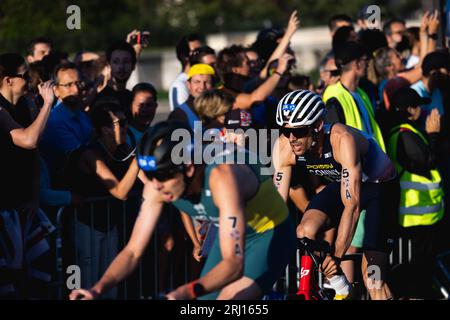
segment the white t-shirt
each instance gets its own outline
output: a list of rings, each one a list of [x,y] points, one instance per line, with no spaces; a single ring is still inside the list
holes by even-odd
[[[170,110],[172,111],[179,106],[188,100],[189,94],[186,83],[188,76],[186,73],[183,72],[179,74],[170,87],[169,92],[169,96]]]

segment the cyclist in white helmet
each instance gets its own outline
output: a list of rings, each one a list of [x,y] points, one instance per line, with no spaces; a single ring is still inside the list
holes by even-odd
[[[312,174],[330,181],[310,202],[297,229],[297,237],[315,239],[328,229],[337,228],[334,250],[334,254],[326,257],[322,264],[322,270],[336,292],[336,299],[342,299],[348,296],[350,287],[339,266],[339,262],[349,247],[355,232],[361,210],[366,209],[364,223],[366,232],[363,247],[364,252],[362,265],[363,277],[372,299],[392,299],[391,293],[385,282],[386,276],[385,272],[387,263],[386,236],[384,228],[380,196],[381,186],[395,177],[395,170],[390,160],[379,147],[375,140],[361,131],[339,123],[332,125],[324,124],[325,106],[319,95],[307,90],[298,90],[286,94],[280,101],[277,108],[276,119],[282,133],[275,144],[273,156],[275,168],[274,182],[283,198],[287,201],[292,170],[294,166],[302,167]]]

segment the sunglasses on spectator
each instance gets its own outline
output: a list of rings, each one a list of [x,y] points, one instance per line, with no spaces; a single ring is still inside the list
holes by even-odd
[[[292,128],[288,128],[282,127],[280,130],[283,135],[288,138],[289,138],[291,134],[296,138],[302,138],[308,136],[310,132],[311,127]]]
[[[339,76],[340,74],[340,70],[338,69],[324,69],[323,72],[329,72],[331,76]]]
[[[30,79],[28,71],[27,71],[22,74],[12,74],[8,76],[12,78],[16,77],[21,78],[26,81],[28,82]]]

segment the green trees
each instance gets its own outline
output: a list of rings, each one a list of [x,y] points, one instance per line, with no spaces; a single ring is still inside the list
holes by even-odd
[[[76,1],[64,0],[0,0],[0,51],[19,51],[24,54],[27,43],[32,37],[46,35],[54,39],[60,49],[71,52],[81,49],[104,50],[110,41],[123,38],[134,28],[146,29],[151,32],[151,46],[173,46],[181,34],[190,32],[209,33],[255,30],[274,25],[284,26],[292,9],[299,9],[302,26],[323,25],[332,14],[345,13],[355,17],[358,10],[369,1],[363,0],[208,0],[112,0],[107,1],[93,0],[80,0]],[[404,16],[420,8],[420,0],[377,0],[370,3],[381,5],[383,18],[397,14]],[[81,8],[81,30],[67,30],[66,25],[66,8],[75,2]]]

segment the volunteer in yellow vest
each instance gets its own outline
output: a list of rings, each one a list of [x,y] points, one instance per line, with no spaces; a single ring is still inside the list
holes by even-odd
[[[367,68],[367,57],[363,47],[355,42],[349,42],[334,49],[336,65],[341,71],[341,77],[339,82],[328,87],[324,92],[323,99],[327,106],[327,115],[324,122],[331,123],[339,122],[358,129],[373,136],[383,150],[385,152],[385,147],[381,131],[375,120],[374,113],[374,108],[368,96],[358,85],[360,79],[365,76]]]
[[[429,291],[431,287],[431,269],[434,264],[434,257],[439,251],[441,230],[442,226],[439,222],[444,214],[443,189],[441,185],[441,176],[435,165],[438,135],[440,131],[440,116],[436,107],[426,119],[425,134],[419,130],[420,126],[418,122],[422,111],[420,105],[429,103],[430,99],[421,97],[412,89],[407,87],[398,90],[394,95],[392,101],[393,112],[397,125],[392,128],[388,143],[388,153],[395,164],[400,181],[399,221],[401,228],[401,235],[405,241],[410,238],[412,242],[411,262],[413,266],[417,267],[417,274],[421,275],[414,280],[418,289],[419,298],[431,298]]]

